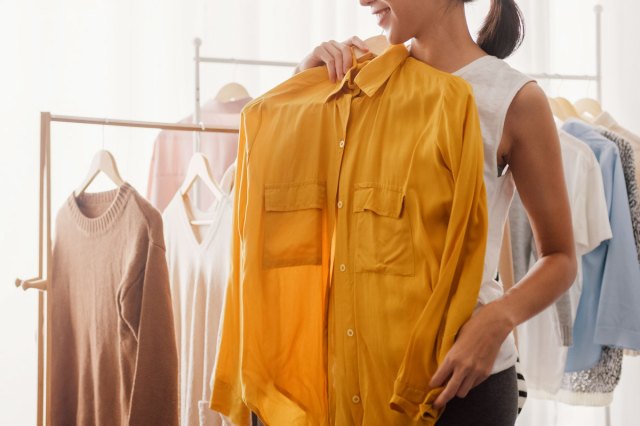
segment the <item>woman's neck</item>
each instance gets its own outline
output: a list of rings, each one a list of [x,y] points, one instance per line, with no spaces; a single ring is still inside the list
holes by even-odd
[[[439,19],[434,19],[434,23],[425,27],[425,30],[416,35],[411,43],[411,56],[435,68],[445,72],[453,73],[469,63],[487,54],[474,42],[469,32],[463,4],[445,10]]]

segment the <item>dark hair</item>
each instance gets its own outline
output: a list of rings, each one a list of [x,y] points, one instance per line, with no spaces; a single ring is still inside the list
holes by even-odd
[[[511,55],[522,43],[524,36],[524,22],[521,11],[514,0],[491,0],[491,5],[489,13],[485,19],[482,29],[478,33],[477,44],[488,54],[503,59]],[[463,0],[464,4],[474,0]]]

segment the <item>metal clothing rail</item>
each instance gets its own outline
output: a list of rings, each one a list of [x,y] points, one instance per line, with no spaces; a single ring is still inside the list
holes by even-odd
[[[207,57],[200,55],[200,48],[203,41],[199,38],[194,39],[195,54],[194,58],[195,66],[195,98],[194,115],[193,119],[194,123],[201,123],[201,99],[200,76],[200,68],[202,63],[236,64],[237,65],[264,66],[291,68],[297,67],[297,63],[293,62],[266,60],[256,60],[229,58]],[[194,141],[194,152],[200,152],[200,141],[196,134]]]
[[[563,74],[537,73],[527,74],[531,77],[536,79],[555,80],[584,81],[592,81],[596,83],[596,97],[598,102],[602,102],[602,21],[603,5],[597,4],[594,8],[596,35],[596,50],[595,54],[596,58],[596,71],[595,75],[579,75]]]
[[[51,346],[50,329],[50,311],[45,293],[48,288],[52,270],[51,189],[51,122],[58,122],[93,125],[114,126],[137,128],[146,128],[179,131],[225,133],[238,133],[238,129],[223,127],[208,127],[200,125],[137,121],[114,119],[53,115],[49,112],[42,112],[40,123],[40,160],[39,183],[39,237],[38,260],[38,277],[24,280],[19,278],[15,281],[15,286],[25,290],[32,289],[40,290],[38,296],[38,327],[37,338],[38,346],[37,361],[38,365],[37,396],[37,425],[41,426],[50,424],[49,412],[51,391],[50,386],[50,350]]]

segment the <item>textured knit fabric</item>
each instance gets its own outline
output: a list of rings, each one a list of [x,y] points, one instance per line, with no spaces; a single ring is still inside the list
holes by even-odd
[[[162,212],[171,200],[183,182],[193,150],[194,133],[182,131],[162,131],[155,140],[148,181],[147,197],[154,206]],[[218,182],[236,158],[238,135],[229,133],[204,133],[199,133],[200,143],[200,151],[208,160],[213,178]],[[228,102],[222,102],[212,99],[201,107],[201,120],[205,125],[238,128],[241,108],[251,99],[247,98]],[[211,193],[203,188],[198,194],[198,206],[208,206],[213,200]],[[193,117],[189,116],[179,122],[183,123],[193,123]]]
[[[51,312],[51,423],[55,426],[82,425],[178,425],[178,367],[171,303],[161,215],[126,182],[117,190],[101,193],[70,196],[57,215],[51,287],[49,293]]]
[[[555,393],[560,387],[564,372],[571,331],[576,316],[582,289],[582,270],[580,266],[576,279],[570,288],[555,305],[549,307],[518,327],[519,348],[523,369],[532,395],[536,396],[539,391]],[[559,134],[565,179],[571,211],[576,254],[580,265],[582,256],[599,246],[602,242],[612,237],[600,166],[592,150],[583,142],[561,130]],[[526,228],[526,235],[531,235],[528,220],[519,200],[515,200],[512,206],[511,218],[518,212],[524,219],[511,222],[511,232],[517,236],[518,226]],[[520,237],[511,242],[515,253],[525,252],[528,247],[531,267],[536,257],[536,252],[533,241],[521,241]]]
[[[324,66],[304,71],[266,94],[243,109],[236,191],[232,278],[228,290],[211,407],[243,424],[247,417],[246,404],[269,425],[310,424],[336,424],[433,425],[441,413],[431,405],[443,388],[429,388],[429,381],[451,347],[458,332],[475,307],[481,282],[487,231],[482,142],[476,108],[469,85],[460,78],[436,70],[409,56],[404,45],[395,45],[373,60],[369,54],[353,66],[341,82],[330,83]],[[329,292],[328,351],[324,339]]]
[[[636,242],[636,249],[638,252],[638,262],[640,262],[640,188],[640,163],[636,157],[633,144],[620,135],[603,127],[599,127],[597,130],[608,139],[615,143],[620,151],[620,160],[622,163],[622,169],[624,173],[624,179],[627,185],[627,193],[629,196],[629,209],[631,212],[631,222],[633,226],[633,235]],[[625,349],[624,354],[634,356],[640,356],[640,351],[636,351],[629,349]],[[640,155],[640,149],[638,149],[638,155]]]
[[[164,228],[176,333],[180,364],[181,426],[217,426],[222,424],[221,416],[208,408],[211,395],[210,385],[215,359],[219,325],[225,290],[229,274],[232,216],[232,186],[236,166],[232,165],[221,179],[222,197],[214,203],[210,210],[201,212],[193,205],[188,197],[183,197],[178,191],[163,213]],[[191,226],[191,219],[211,220],[212,224],[204,226]]]
[[[509,168],[503,173],[498,171],[497,152],[503,133],[504,124],[508,110],[514,98],[524,85],[532,81],[530,77],[512,68],[504,61],[492,56],[483,56],[454,73],[467,81],[472,87],[479,114],[484,153],[484,179],[487,195],[487,206],[489,218],[487,248],[484,264],[483,277],[478,302],[477,309],[503,296],[503,287],[495,279],[503,236],[504,226],[515,189],[515,185]],[[514,365],[517,358],[517,352],[513,336],[511,333],[501,346],[491,372],[496,373]]]
[[[518,412],[518,389],[517,376],[515,366],[508,369],[490,376],[477,386],[472,389],[465,398],[454,397],[447,405],[442,416],[435,426],[514,426]]]
[[[636,170],[636,161],[634,152],[631,143],[616,133],[599,127],[597,130],[608,139],[615,143],[619,150],[622,167],[626,184],[634,238],[638,255],[638,260],[640,263],[640,192],[638,187],[637,174],[640,170]]]
[[[619,134],[615,132],[599,126],[597,130],[606,137],[616,143],[620,151],[621,161],[623,165],[623,170],[629,199],[630,209],[634,235],[639,262],[640,262],[640,188],[640,159],[636,158],[640,153],[640,149],[633,149],[634,145]],[[640,356],[640,351],[625,349],[624,355]]]
[[[608,112],[602,112],[599,116],[594,119],[594,124],[602,126],[606,128],[625,139],[626,141],[630,143],[634,152],[635,160],[635,166],[636,170],[640,170],[640,136],[630,131],[619,124],[616,121]],[[636,173],[637,185],[640,186],[640,173]]]
[[[606,345],[632,349],[640,349],[640,316],[637,311],[640,304],[640,271],[632,228],[627,192],[618,149],[616,145],[601,135],[590,126],[579,121],[571,120],[563,125],[563,129],[588,144],[597,157],[601,167],[612,232],[612,239],[603,243],[597,248],[583,257],[583,286],[574,328],[574,344],[569,350],[565,371],[570,372],[591,369],[600,359],[602,346]]]
[[[543,393],[536,394],[536,397],[552,400],[572,405],[587,406],[607,406],[611,404],[613,400],[614,391],[620,380],[623,361],[623,350],[619,348],[614,348],[605,346],[602,351],[601,358],[595,366],[589,369],[564,374],[560,390],[555,393]]]

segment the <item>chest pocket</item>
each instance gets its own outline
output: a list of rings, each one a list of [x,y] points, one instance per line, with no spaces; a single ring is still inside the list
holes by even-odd
[[[326,186],[322,183],[303,183],[299,184],[287,184],[265,185],[265,203],[263,247],[263,267],[267,269],[307,265],[320,265],[322,261],[322,241],[323,209],[326,197]]]
[[[355,189],[353,206],[355,215],[356,231],[355,253],[356,259],[356,272],[372,272],[386,274],[408,276],[414,275],[414,257],[412,237],[408,214],[404,208],[404,194],[398,190],[376,187],[359,187]]]

